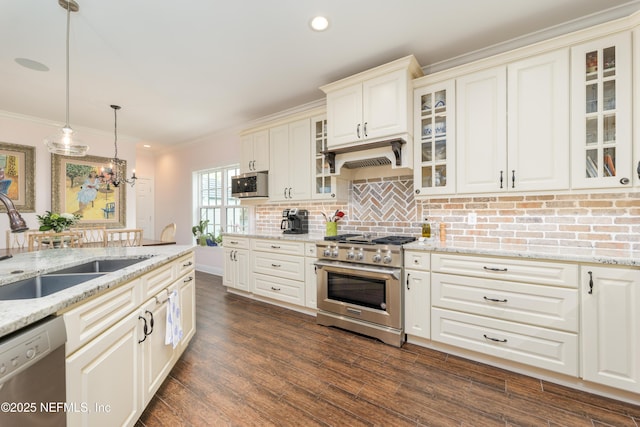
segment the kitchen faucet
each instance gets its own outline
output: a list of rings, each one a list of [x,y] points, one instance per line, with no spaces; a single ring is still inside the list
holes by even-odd
[[[9,218],[11,231],[14,233],[23,232],[28,230],[26,223],[18,211],[17,211],[13,202],[6,194],[0,193],[0,200],[6,207]],[[8,255],[0,256],[0,260],[11,258],[13,256],[9,253]]]

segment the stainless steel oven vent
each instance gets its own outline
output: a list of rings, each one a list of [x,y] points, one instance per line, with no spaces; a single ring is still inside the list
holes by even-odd
[[[345,162],[342,167],[349,169],[353,169],[360,168],[377,166],[390,165],[392,164],[391,160],[386,157],[380,157],[376,158],[366,159],[361,160],[357,160]]]

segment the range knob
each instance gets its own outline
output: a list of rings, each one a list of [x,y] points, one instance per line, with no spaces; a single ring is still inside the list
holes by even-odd
[[[376,263],[381,261],[382,257],[381,255],[381,251],[378,249],[377,253],[373,256],[372,261]]]
[[[348,252],[347,255],[347,259],[355,259],[355,248],[352,247]]]
[[[391,263],[392,259],[391,255],[391,251],[388,251],[386,255],[385,255],[383,259],[383,263],[387,264]]]
[[[331,256],[331,250],[329,245],[328,247],[324,249],[323,254],[326,258],[327,257]]]
[[[334,256],[332,257],[337,258],[339,254],[339,250],[337,246],[333,249],[331,256]]]
[[[360,261],[364,260],[364,252],[362,248],[360,248],[360,249],[356,256],[356,259]]]

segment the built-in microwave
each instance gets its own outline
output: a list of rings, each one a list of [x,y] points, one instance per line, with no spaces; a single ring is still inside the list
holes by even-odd
[[[240,198],[261,197],[268,197],[268,172],[264,171],[252,172],[232,177],[231,183],[232,187],[232,197]]]

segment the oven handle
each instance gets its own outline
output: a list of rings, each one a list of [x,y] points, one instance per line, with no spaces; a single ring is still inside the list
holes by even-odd
[[[378,267],[354,264],[350,263],[345,263],[338,261],[327,261],[319,260],[315,262],[316,266],[321,269],[325,267],[331,267],[354,271],[359,271],[377,274],[391,275],[394,279],[400,280],[402,270],[398,268],[390,268]]]

